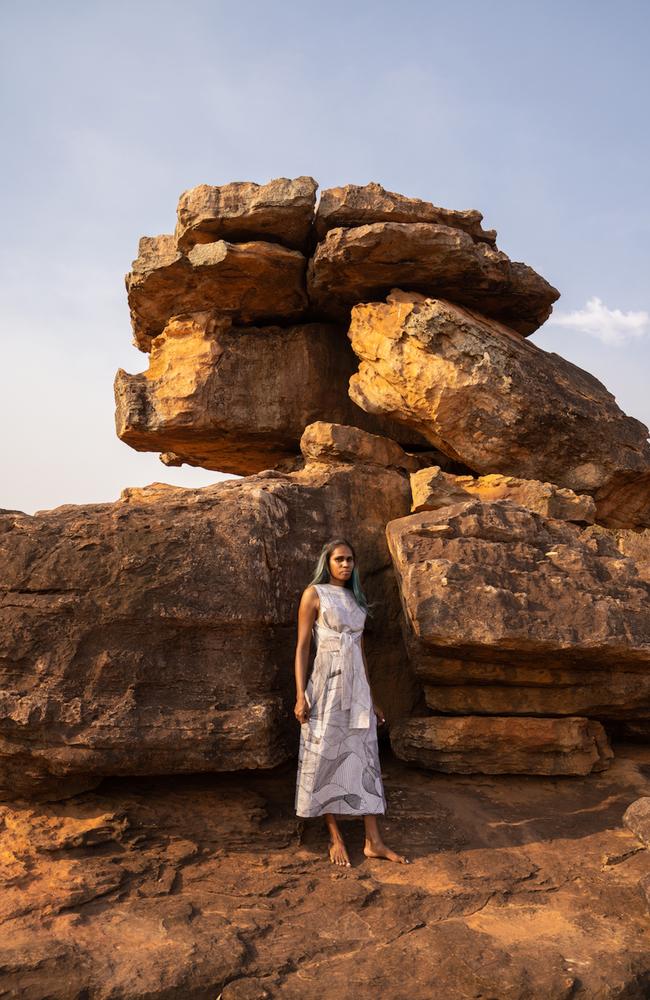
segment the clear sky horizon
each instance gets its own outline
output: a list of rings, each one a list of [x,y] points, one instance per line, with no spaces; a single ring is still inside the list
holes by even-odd
[[[132,373],[146,369],[147,357],[133,347],[124,284],[140,236],[173,231],[178,194],[197,184],[313,175],[322,187],[377,181],[392,190],[451,208],[479,208],[505,253],[534,267],[563,293],[551,318],[532,340],[589,371],[606,384],[624,411],[650,425],[648,374],[650,367],[650,222],[648,109],[650,8],[645,2],[551,1],[369,3],[206,2],[38,2],[0,2],[0,118],[3,140],[2,215],[5,229],[0,276],[2,450],[0,507],[32,512],[62,504],[114,501],[122,488],[156,481],[202,486],[222,478],[215,472],[165,468],[155,454],[138,454],[115,437],[112,381],[118,366]]]

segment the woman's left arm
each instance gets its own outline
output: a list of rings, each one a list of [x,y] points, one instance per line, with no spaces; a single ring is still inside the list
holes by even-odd
[[[372,696],[372,688],[370,680],[369,671],[365,654],[363,636],[361,636],[361,641],[360,643],[362,656],[365,672],[369,687],[371,691],[371,695],[373,702],[373,707],[379,724],[385,723],[385,716],[383,710]]]

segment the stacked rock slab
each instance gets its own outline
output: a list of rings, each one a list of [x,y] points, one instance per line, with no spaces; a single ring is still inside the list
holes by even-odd
[[[448,301],[396,292],[384,303],[360,304],[354,308],[349,333],[352,345],[361,362],[349,385],[352,398],[371,413],[384,413],[418,431],[437,448],[482,475],[496,473],[546,482],[594,497],[597,522],[610,527],[643,528],[650,526],[650,447],[647,428],[641,422],[625,415],[600,381],[554,353],[545,352],[504,325]]]
[[[543,323],[559,293],[526,265],[512,262],[496,248],[494,231],[482,230],[480,212],[448,210],[385,190],[378,184],[324,190],[316,209],[316,182],[308,176],[290,180],[283,177],[264,185],[241,183],[193,188],[180,196],[175,234],[141,239],[139,255],[126,279],[135,345],[153,354],[149,371],[137,376],[119,369],[115,382],[117,436],[137,450],[158,450],[165,464],[189,464],[236,474],[250,474],[297,458],[301,430],[315,419],[348,424],[389,437],[411,450],[431,450],[431,444],[417,430],[382,415],[364,411],[348,396],[348,382],[357,365],[346,335],[351,308],[360,301],[387,294],[394,285],[438,295],[450,295],[516,325],[527,334]]]
[[[297,606],[324,540],[342,534],[353,539],[368,598],[379,609],[368,619],[366,643],[376,694],[384,699],[389,719],[409,713],[419,690],[409,675],[401,640],[400,601],[385,539],[385,522],[409,512],[410,494],[407,470],[412,461],[395,445],[353,428],[314,425],[305,431],[305,466],[291,475],[270,472],[194,490],[154,484],[144,489],[126,489],[117,503],[83,506],[69,505],[33,515],[0,515],[0,564],[3,568],[0,650],[0,797],[59,797],[94,786],[106,775],[163,774],[273,767],[296,752],[297,728],[291,711]]]
[[[443,770],[525,770],[531,773],[582,773],[588,757],[596,770],[610,759],[605,734],[599,721],[650,718],[650,589],[631,558],[623,556],[609,532],[589,533],[576,525],[535,513],[507,499],[492,501],[470,499],[396,520],[386,527],[389,545],[400,583],[409,656],[431,711],[459,717],[408,720],[392,736],[396,753]],[[499,755],[498,748],[507,733],[517,746]],[[530,732],[530,743],[516,734]],[[492,746],[481,758],[480,747]],[[531,757],[523,767],[528,747]]]

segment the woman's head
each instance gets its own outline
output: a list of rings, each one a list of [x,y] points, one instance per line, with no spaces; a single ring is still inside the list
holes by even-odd
[[[352,545],[345,538],[335,538],[324,544],[320,553],[311,584],[329,583],[334,580],[351,590],[360,606],[370,613],[369,607],[361,587],[356,558],[356,554]]]

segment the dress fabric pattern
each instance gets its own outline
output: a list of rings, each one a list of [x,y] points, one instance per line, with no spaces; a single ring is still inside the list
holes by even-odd
[[[311,716],[301,727],[295,802],[295,811],[299,817],[314,817],[329,813],[337,815],[385,814],[386,805],[379,761],[376,717],[364,668],[360,642],[367,614],[357,603],[352,591],[346,587],[329,584],[317,584],[320,608],[313,630],[316,644],[316,655],[305,693]]]

